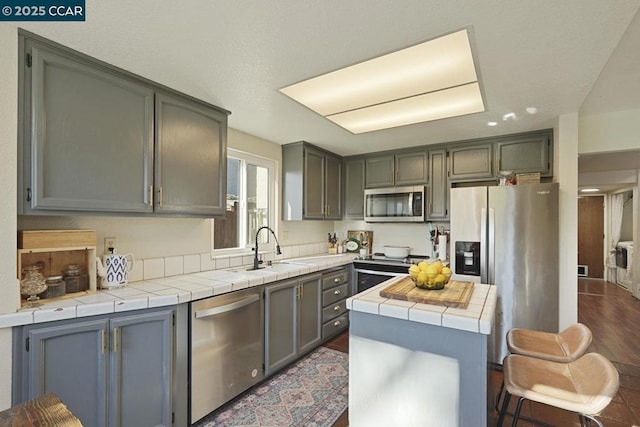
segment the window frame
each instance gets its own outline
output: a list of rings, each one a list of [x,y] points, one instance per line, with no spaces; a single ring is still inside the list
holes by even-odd
[[[269,196],[268,205],[268,221],[269,225],[277,235],[279,223],[276,210],[278,205],[278,161],[274,159],[261,156],[236,149],[227,148],[227,158],[237,159],[241,161],[241,169],[239,199],[239,222],[243,224],[239,230],[240,247],[214,249],[214,224],[215,218],[211,219],[210,224],[210,250],[212,258],[222,255],[249,254],[253,254],[254,239],[249,239],[246,221],[247,213],[247,207],[246,190],[247,186],[246,179],[247,175],[246,170],[247,163],[266,168],[270,177],[268,185]],[[267,244],[263,244],[267,250],[274,250],[275,246],[270,236]],[[259,252],[263,252],[262,245]]]

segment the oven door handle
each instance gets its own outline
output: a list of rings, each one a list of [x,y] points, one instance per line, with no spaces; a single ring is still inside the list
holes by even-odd
[[[396,273],[379,271],[360,269],[355,269],[353,270],[357,273],[363,273],[375,275],[379,275],[393,277],[403,276],[409,274],[407,273]]]

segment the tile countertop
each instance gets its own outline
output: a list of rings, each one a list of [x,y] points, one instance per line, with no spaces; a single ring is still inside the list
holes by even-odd
[[[348,264],[355,258],[355,254],[344,254],[340,255],[323,255],[308,257],[287,259],[257,271],[246,271],[247,265],[223,270],[211,270],[195,273],[133,282],[122,288],[103,290],[76,297],[53,301],[41,300],[44,305],[34,308],[23,308],[14,313],[0,314],[0,328],[119,312],[165,306],[169,306],[218,295],[245,288],[252,287]]]
[[[496,287],[485,284],[474,284],[473,292],[467,309],[451,308],[439,305],[425,304],[384,298],[379,296],[380,291],[395,282],[401,280],[407,276],[400,276],[388,280],[347,299],[347,306],[349,310],[396,318],[416,322],[462,330],[489,335],[492,328],[497,299]]]

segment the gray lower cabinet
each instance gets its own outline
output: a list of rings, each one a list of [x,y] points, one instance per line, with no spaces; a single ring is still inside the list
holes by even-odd
[[[288,280],[265,287],[265,375],[269,375],[297,359],[300,355],[320,344],[320,292],[321,288],[320,275],[313,275],[298,279]]]
[[[497,166],[497,173],[501,171],[510,171],[515,174],[522,173],[539,173],[544,177],[552,176],[552,136],[551,132],[543,132],[534,134],[502,139],[495,145],[495,162]]]
[[[364,219],[364,196],[365,162],[363,158],[345,160],[344,167],[345,171],[344,188],[345,199],[344,206],[344,219]]]
[[[449,188],[449,183],[447,173],[447,153],[445,149],[433,150],[429,152],[429,169],[430,175],[428,197],[427,220],[444,220],[448,219],[448,208],[449,202],[448,198]]]
[[[132,314],[64,321],[25,326],[15,330],[14,377],[16,385],[14,389],[14,403],[25,401],[48,392],[56,393],[85,426],[139,426],[172,425],[172,385],[174,344],[173,309],[162,309]]]
[[[155,100],[155,210],[159,212],[192,214],[206,216],[215,216],[224,215],[226,208],[226,157],[227,115],[191,100],[166,93],[157,92]]]
[[[491,143],[483,143],[479,144],[475,144],[465,145],[448,149],[449,159],[449,179],[452,181],[468,181],[475,180],[490,179],[494,177],[492,151],[493,147]]]
[[[322,340],[326,340],[330,338],[348,327],[348,314],[346,306],[346,300],[351,294],[351,286],[349,278],[349,267],[341,267],[337,269],[323,273],[322,278]]]
[[[342,215],[342,158],[305,142],[297,142],[283,146],[283,187],[282,220],[292,220],[315,219],[330,220],[340,219]]]

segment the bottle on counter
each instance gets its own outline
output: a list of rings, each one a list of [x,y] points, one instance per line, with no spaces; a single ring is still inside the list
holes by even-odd
[[[66,292],[69,293],[85,291],[88,289],[88,275],[85,271],[83,266],[79,264],[68,264],[63,271],[63,276],[66,286]]]
[[[65,282],[62,275],[55,276],[50,276],[45,278],[45,282],[48,288],[42,293],[41,298],[52,298],[62,296],[66,293],[66,287]]]

